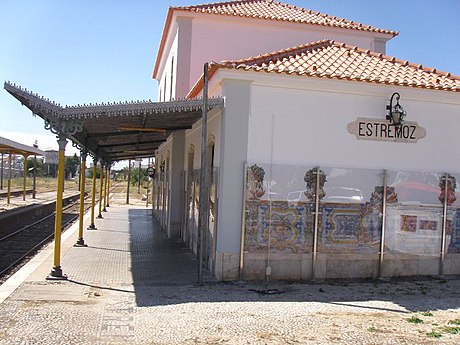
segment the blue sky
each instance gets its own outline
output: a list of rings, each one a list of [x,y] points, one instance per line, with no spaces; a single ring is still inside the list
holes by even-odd
[[[155,59],[168,7],[204,3],[198,0],[173,0],[169,1],[147,0],[0,0],[0,80],[13,82],[64,105],[144,99],[156,100],[157,84],[151,77]],[[400,35],[389,41],[386,54],[460,75],[460,26],[457,18],[460,13],[460,0],[449,0],[286,0],[287,3],[383,28],[399,31]],[[41,149],[57,148],[53,135],[44,129],[42,119],[32,117],[31,112],[2,89],[0,95],[0,135],[30,146],[37,139]]]

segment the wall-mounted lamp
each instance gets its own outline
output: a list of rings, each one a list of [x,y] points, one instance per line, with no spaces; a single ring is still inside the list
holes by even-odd
[[[164,172],[165,168],[165,161],[163,161],[160,166],[160,171],[163,172]]]
[[[387,109],[389,113],[386,115],[386,119],[390,121],[394,126],[400,126],[403,122],[404,119],[406,115],[406,112],[400,104],[399,102],[400,98],[400,94],[396,92],[391,96],[390,100],[390,104],[386,106],[386,110]],[[396,98],[396,103],[397,104],[393,105],[393,99]]]

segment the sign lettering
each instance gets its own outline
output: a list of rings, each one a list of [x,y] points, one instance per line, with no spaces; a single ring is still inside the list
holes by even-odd
[[[420,139],[426,136],[426,130],[415,122],[406,121],[399,126],[395,126],[386,120],[365,118],[358,118],[357,120],[348,124],[347,129],[349,133],[355,135],[357,139],[362,140],[384,141],[408,143],[415,143]]]

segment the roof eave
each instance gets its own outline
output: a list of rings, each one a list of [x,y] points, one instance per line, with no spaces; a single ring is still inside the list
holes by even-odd
[[[44,156],[45,152],[37,148],[28,146],[14,141],[3,137],[0,137],[0,152],[5,152],[9,151],[14,154],[29,155],[33,155]]]

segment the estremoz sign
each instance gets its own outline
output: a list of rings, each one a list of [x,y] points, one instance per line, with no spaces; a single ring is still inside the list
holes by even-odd
[[[426,137],[426,130],[415,122],[406,121],[398,127],[388,122],[390,121],[385,120],[366,118],[358,118],[357,120],[348,124],[347,129],[349,133],[355,135],[357,139],[363,140],[382,141],[410,143],[415,143],[420,139]]]

